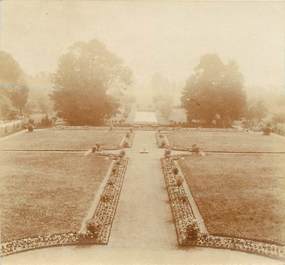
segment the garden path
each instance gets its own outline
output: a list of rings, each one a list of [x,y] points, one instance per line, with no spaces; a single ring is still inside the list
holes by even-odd
[[[96,245],[61,247],[56,247],[29,251],[4,257],[1,261],[3,265],[67,265],[79,265],[104,264],[109,265],[146,264],[153,265],[164,264],[169,264],[173,265],[178,264],[244,264],[272,264],[281,265],[283,262],[260,256],[234,251],[218,249],[202,248],[178,248],[177,243],[175,229],[172,219],[170,207],[167,202],[168,198],[164,183],[163,175],[160,166],[160,159],[163,154],[163,150],[156,147],[155,136],[155,131],[136,131],[132,149],[126,149],[129,162],[121,195],[118,207],[112,229],[109,244],[104,246]],[[147,149],[148,153],[142,154],[140,152],[143,148]]]
[[[132,148],[127,153],[129,160],[128,166],[115,219],[113,224],[109,246],[126,247],[136,246],[142,248],[149,248],[153,249],[160,248],[175,248],[177,244],[175,228],[172,221],[171,210],[167,202],[168,196],[165,187],[164,180],[160,164],[160,159],[163,154],[163,150],[157,148],[156,144],[154,131],[137,131],[135,137]],[[140,153],[145,147],[148,153]]]

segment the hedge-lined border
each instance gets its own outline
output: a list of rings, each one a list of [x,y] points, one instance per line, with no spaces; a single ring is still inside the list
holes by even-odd
[[[187,227],[199,222],[194,215],[191,204],[188,197],[186,201],[185,199],[186,193],[183,187],[183,185],[177,186],[175,177],[173,173],[173,168],[175,168],[175,162],[180,156],[177,155],[169,158],[162,158],[161,162],[170,204],[175,224],[178,242],[179,246],[195,246],[217,248],[234,250],[261,255],[284,260],[285,258],[285,246],[279,245],[272,243],[233,237],[211,235],[207,233],[202,233],[198,225],[198,235],[196,240],[189,240],[187,233]],[[182,201],[181,198],[185,198]]]
[[[93,215],[92,219],[101,224],[101,227],[96,238],[90,237],[82,238],[82,235],[78,232],[73,232],[61,233],[43,236],[39,235],[39,236],[20,239],[1,243],[1,249],[0,256],[5,256],[25,251],[42,248],[73,245],[78,245],[87,243],[98,244],[107,244],[109,240],[112,225],[117,207],[127,165],[129,159],[118,157],[120,156],[109,154],[111,155],[105,155],[115,160],[112,171],[104,188],[101,196],[108,195],[110,200],[106,202],[100,200]],[[113,185],[109,185],[112,181]]]

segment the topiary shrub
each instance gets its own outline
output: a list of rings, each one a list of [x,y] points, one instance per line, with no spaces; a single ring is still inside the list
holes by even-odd
[[[161,149],[162,148],[165,148],[166,146],[166,141],[164,140],[162,140],[160,144]]]
[[[178,175],[179,172],[178,167],[177,169],[176,167],[172,169],[172,172],[175,176]]]
[[[197,224],[194,220],[193,222],[189,224],[186,228],[186,237],[188,242],[192,244],[195,244],[197,241],[199,234],[199,229]]]
[[[166,151],[165,149],[164,156],[167,158],[169,158],[171,154],[171,150],[167,149]]]
[[[183,182],[183,180],[181,176],[177,175],[175,177],[176,181],[176,185],[179,187],[182,186]]]
[[[86,225],[86,228],[87,232],[94,234],[97,234],[98,235],[102,226],[102,225],[92,220],[89,220]]]

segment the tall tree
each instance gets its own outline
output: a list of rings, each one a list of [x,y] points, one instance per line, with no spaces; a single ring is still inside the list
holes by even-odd
[[[9,53],[0,50],[0,86],[1,90],[0,91],[2,99],[2,102],[6,101],[5,106],[5,111],[1,113],[6,113],[11,119],[11,113],[17,113],[13,110],[9,111],[9,106],[13,106],[16,110],[17,109],[19,114],[22,114],[23,109],[27,103],[28,95],[28,88],[25,83],[24,78],[24,74],[18,63],[15,60]],[[4,100],[4,96],[6,99]],[[10,101],[10,103],[7,102]]]
[[[217,54],[208,54],[201,57],[199,64],[194,69],[193,73],[187,81],[182,94],[182,104],[187,112],[188,120],[190,121],[194,119],[203,120],[208,125],[212,125],[213,120],[218,121],[217,126],[227,127],[231,125],[232,121],[239,118],[243,115],[246,105],[246,96],[243,87],[243,79],[236,63],[232,61],[225,65],[221,60]]]
[[[54,107],[59,116],[71,124],[78,125],[100,125],[108,118],[118,110],[118,103],[108,91],[115,86],[123,87],[131,84],[131,71],[123,64],[122,60],[112,53],[100,42],[96,40],[87,42],[78,42],[71,46],[67,53],[63,55],[60,59],[57,70],[54,76],[54,88],[51,97],[54,102]]]

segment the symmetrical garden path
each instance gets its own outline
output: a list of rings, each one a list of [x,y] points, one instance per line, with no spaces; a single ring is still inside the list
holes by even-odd
[[[136,131],[132,148],[127,150],[126,149],[129,160],[121,195],[111,233],[109,244],[103,246],[97,245],[58,247],[35,250],[12,255],[3,258],[2,263],[4,265],[20,264],[27,265],[56,265],[60,264],[64,265],[83,264],[117,264],[190,264],[283,264],[282,262],[265,257],[234,251],[218,249],[202,248],[196,248],[182,249],[177,247],[177,242],[175,228],[172,219],[170,206],[167,202],[168,198],[160,165],[160,159],[163,154],[163,150],[157,148],[155,140],[155,131],[141,131]],[[145,148],[149,153],[142,154],[139,152]]]
[[[128,152],[129,161],[121,196],[113,226],[109,246],[128,247],[136,246],[142,248],[149,248],[153,249],[160,248],[176,248],[177,242],[175,228],[172,222],[171,210],[167,202],[168,198],[160,165],[160,159],[163,155],[162,150],[157,148],[155,140],[155,136],[153,131],[137,131],[135,137],[132,148]],[[148,153],[140,153],[145,147]]]

